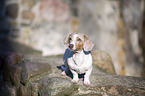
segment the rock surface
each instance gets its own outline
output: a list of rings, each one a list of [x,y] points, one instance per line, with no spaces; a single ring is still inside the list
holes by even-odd
[[[7,16],[12,18],[15,19],[17,18],[18,14],[18,4],[11,4],[10,6],[9,4],[6,8],[6,14]],[[10,10],[11,10],[11,11],[10,12]]]
[[[104,71],[111,74],[116,74],[114,66],[111,58],[109,54],[103,51],[96,50],[92,52],[93,60],[93,64],[95,64],[96,65]]]
[[[15,85],[15,86],[19,84],[20,80],[20,74],[22,69],[19,65],[22,60],[22,55],[14,53],[4,53],[2,54],[3,53],[0,54],[2,58],[4,55],[5,59],[3,61],[3,72],[4,80],[9,81],[13,84],[11,85]]]
[[[50,72],[51,70],[50,65],[47,63],[41,63],[29,62],[25,62],[23,66],[22,65],[23,68],[21,74],[21,83],[25,85],[28,81],[29,83],[30,78],[32,81],[32,79],[35,75],[35,79],[38,78],[36,79],[40,79],[42,75],[43,76],[45,74]]]
[[[0,38],[9,38],[16,41],[22,43],[20,44],[25,44],[38,50],[41,50],[44,56],[49,55],[63,54],[64,51],[63,40],[70,32],[80,32],[85,34],[92,39],[95,44],[94,49],[101,50],[105,51],[110,54],[114,63],[116,73],[121,75],[125,75],[141,77],[142,71],[143,57],[141,49],[139,45],[139,38],[141,42],[144,35],[141,35],[143,14],[143,5],[144,0],[0,0]]]
[[[89,86],[84,86],[82,78],[80,78],[77,84],[74,84],[70,81],[73,79],[67,76],[62,76],[61,73],[62,72],[59,68],[63,63],[62,56],[56,56],[46,57],[30,55],[26,55],[24,56],[20,55],[21,59],[18,59],[21,61],[14,64],[10,64],[11,66],[11,70],[8,70],[8,73],[11,72],[10,76],[10,80],[2,80],[4,78],[1,78],[1,82],[0,84],[2,85],[0,93],[6,92],[4,93],[6,94],[1,94],[1,96],[32,96],[49,96],[47,95],[56,96],[85,96],[96,96],[101,95],[99,96],[108,95],[106,96],[115,95],[144,95],[145,93],[145,79],[140,78],[136,77],[131,77],[116,75],[106,73],[98,68],[94,63],[92,73],[90,77],[91,85]],[[6,54],[2,56],[1,54],[0,59],[1,61],[3,56],[14,58],[11,60],[14,60],[16,54],[15,53],[11,54]],[[6,66],[4,63],[1,65],[5,66],[2,69]],[[6,58],[5,58],[2,60],[6,60]],[[22,77],[20,79],[19,75],[20,76]],[[23,82],[23,81],[27,81],[28,82]],[[4,69],[3,72],[4,74]]]
[[[43,83],[40,84],[39,91],[39,95],[42,96],[49,96],[47,95],[52,96],[62,96],[71,95],[73,92],[74,87],[72,82],[69,80],[67,80],[63,78],[51,78],[49,79],[48,77],[47,79],[43,79],[41,82]]]
[[[30,47],[27,46],[13,41],[11,41],[7,39],[1,39],[0,37],[0,52],[12,52],[19,53],[27,55],[37,55],[35,56],[39,55],[39,56],[43,53],[41,51],[35,50]],[[7,56],[6,53],[5,55]]]

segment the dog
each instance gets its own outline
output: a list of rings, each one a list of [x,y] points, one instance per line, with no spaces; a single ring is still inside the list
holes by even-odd
[[[75,83],[77,83],[79,79],[78,74],[85,74],[84,77],[84,83],[85,85],[89,85],[91,84],[89,78],[92,71],[92,56],[90,50],[93,48],[94,44],[88,37],[88,36],[81,33],[72,33],[68,35],[64,40],[64,45],[67,47],[64,54],[63,59],[65,66],[65,68],[62,73],[64,76],[64,74],[68,74],[69,70],[70,70],[73,76],[72,82]]]

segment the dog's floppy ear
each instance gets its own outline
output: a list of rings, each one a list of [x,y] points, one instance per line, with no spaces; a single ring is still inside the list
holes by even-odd
[[[70,34],[66,37],[65,38],[63,41],[63,42],[66,48],[67,46],[68,48],[68,41]]]
[[[90,51],[93,47],[94,45],[93,41],[89,39],[87,35],[84,35],[84,50],[86,51]]]

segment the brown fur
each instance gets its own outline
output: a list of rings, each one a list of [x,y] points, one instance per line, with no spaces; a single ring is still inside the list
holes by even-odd
[[[76,36],[75,45],[75,51],[80,51],[84,48],[85,51],[89,51],[93,48],[94,44],[93,44],[92,40],[89,39],[88,36],[85,35],[81,33],[71,33],[73,34],[69,34],[64,40],[64,45],[65,43],[66,47],[70,47],[69,46],[72,40],[73,42],[75,38],[74,37],[75,34],[78,34],[77,38]],[[70,46],[73,47],[69,49],[71,49],[74,47]]]
[[[82,40],[78,37],[76,39],[76,49],[77,51],[81,51],[83,48],[84,44]]]

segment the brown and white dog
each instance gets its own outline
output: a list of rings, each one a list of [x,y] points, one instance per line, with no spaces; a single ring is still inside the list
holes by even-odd
[[[70,34],[65,38],[64,43],[67,47],[66,51],[65,49],[64,58],[63,56],[64,63],[66,68],[65,69],[62,73],[63,75],[68,72],[69,69],[72,72],[73,76],[73,83],[77,83],[79,78],[78,79],[78,74],[82,74],[85,73],[84,78],[84,84],[89,86],[90,82],[89,78],[92,71],[92,56],[90,52],[90,51],[93,47],[94,45],[92,41],[88,38],[89,37],[81,33],[73,33],[71,34]]]

